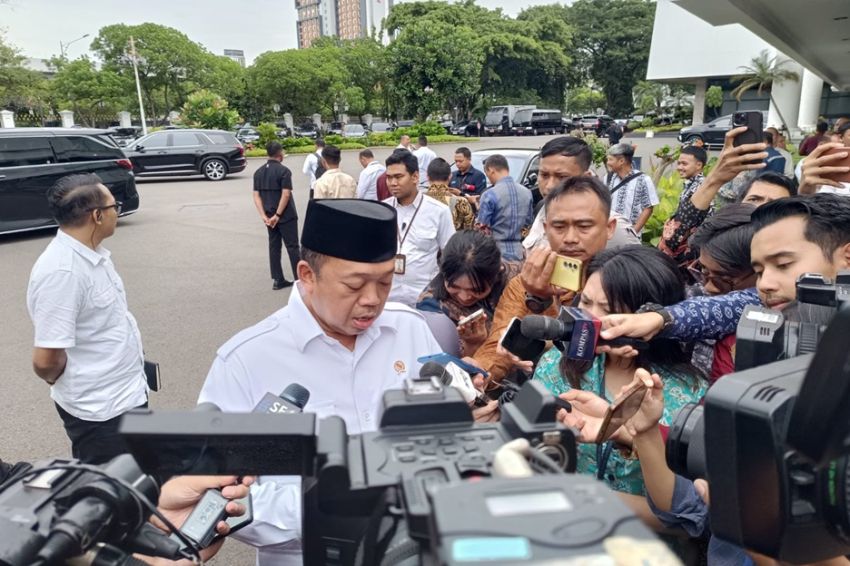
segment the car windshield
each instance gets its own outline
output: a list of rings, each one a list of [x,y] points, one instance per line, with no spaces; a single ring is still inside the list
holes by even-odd
[[[522,174],[528,159],[527,157],[515,155],[506,155],[510,173],[516,182],[520,182],[519,176]],[[498,152],[487,153],[485,154],[472,152],[471,161],[473,166],[480,171],[484,169],[483,165],[484,159]]]
[[[585,115],[587,116],[582,116],[582,119],[585,120],[596,120],[599,118],[595,115]]]
[[[362,133],[364,130],[362,126],[358,125],[346,125],[343,130],[347,133]]]
[[[515,113],[514,119],[514,123],[517,123],[530,121],[533,111],[534,110],[520,110]]]
[[[372,131],[377,132],[387,131],[390,127],[388,123],[373,123],[372,126]]]

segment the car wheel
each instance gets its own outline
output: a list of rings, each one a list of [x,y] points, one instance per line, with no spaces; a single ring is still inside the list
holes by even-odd
[[[467,137],[471,137],[471,134],[469,130],[464,130],[464,136]]]
[[[689,136],[685,138],[684,142],[688,144],[692,144],[697,142],[698,141],[703,141],[701,136],[699,135],[689,135]]]
[[[224,179],[227,174],[226,164],[221,159],[211,159],[203,163],[202,169],[202,173],[207,180],[214,181],[219,181]]]

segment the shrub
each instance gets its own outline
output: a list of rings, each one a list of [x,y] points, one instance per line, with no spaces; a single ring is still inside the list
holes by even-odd
[[[238,119],[238,111],[229,108],[226,100],[220,96],[207,90],[200,90],[190,94],[181,110],[180,123],[187,126],[208,129],[217,129],[229,131],[233,129]]]
[[[345,138],[338,134],[329,134],[323,137],[325,143],[330,145],[339,146],[346,143]]]
[[[277,135],[278,127],[274,124],[266,122],[263,122],[258,125],[256,129],[260,136],[259,140],[255,144],[261,148],[265,148],[269,143],[280,140]]]
[[[280,140],[281,143],[286,150],[298,147],[311,147],[314,145],[314,141],[309,138],[291,137],[287,137]]]
[[[422,123],[417,123],[410,127],[400,128],[396,131],[396,139],[405,134],[410,136],[414,140],[421,135],[431,136],[446,135],[446,130],[440,123],[433,121],[427,121]]]
[[[675,171],[661,178],[656,185],[659,200],[659,204],[655,206],[652,215],[645,225],[642,234],[642,238],[643,242],[656,247],[662,235],[664,223],[670,218],[677,209],[679,197],[683,188],[683,182],[678,173]]]

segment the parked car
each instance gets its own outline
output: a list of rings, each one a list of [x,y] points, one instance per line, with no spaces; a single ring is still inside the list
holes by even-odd
[[[346,139],[361,139],[367,137],[367,131],[362,125],[358,124],[349,124],[344,126],[341,136]]]
[[[305,137],[315,139],[317,138],[319,133],[315,125],[311,123],[306,123],[300,126],[295,126],[293,132],[294,137]]]
[[[623,128],[625,128],[628,124],[630,120],[627,118],[617,118],[619,119],[614,119],[614,122]]]
[[[186,129],[177,131],[160,131],[141,138],[127,148],[127,154],[132,162],[134,171],[138,176],[153,175],[183,175],[202,174],[207,179],[213,181],[223,180],[228,174],[242,172],[246,166],[243,146],[230,132],[215,130]]]
[[[121,216],[136,212],[140,204],[130,160],[117,145],[107,130],[76,128],[12,128],[0,130],[0,233],[19,232],[57,226],[49,210],[46,192],[62,176],[80,173],[96,173],[122,205]]]
[[[478,122],[474,120],[475,121],[463,121],[456,124],[451,128],[450,132],[452,135],[456,135],[468,137],[480,135],[478,126]]]
[[[684,143],[693,143],[700,140],[708,147],[722,147],[726,133],[732,129],[732,114],[728,114],[717,118],[705,124],[684,127],[679,131],[678,140]],[[767,112],[763,110],[763,122],[767,123]]]
[[[566,116],[562,116],[562,126],[565,132],[569,132],[575,129],[581,128],[578,122],[572,118]]]
[[[369,129],[373,133],[385,133],[395,131],[393,125],[387,122],[373,122]]]
[[[331,122],[328,126],[327,130],[327,134],[342,135],[344,130],[345,124],[336,120],[335,122]]]
[[[396,123],[396,128],[409,127],[413,127],[411,126],[415,125],[415,120],[401,120]]]
[[[260,134],[256,129],[252,128],[240,128],[236,134],[236,139],[244,144],[257,142],[260,138]]]
[[[534,135],[562,133],[565,131],[562,120],[562,114],[560,110],[531,109],[517,111],[513,120],[513,125],[511,132],[515,135]]]
[[[582,130],[590,130],[598,136],[601,137],[614,122],[613,118],[607,115],[586,115],[581,118],[580,126]]]
[[[128,127],[124,128],[120,127],[113,127],[106,130],[119,147],[124,147],[141,135],[141,127]]]
[[[452,126],[453,128],[454,124],[453,120],[448,119],[450,120],[444,120],[440,122],[440,125],[445,129],[446,133],[447,134],[451,134]]]
[[[536,192],[540,158],[540,148],[496,148],[494,149],[479,150],[471,152],[471,161],[473,166],[480,171],[484,170],[483,164],[485,159],[494,154],[499,154],[504,156],[508,162],[510,173],[514,180],[532,190]],[[456,166],[452,165],[452,171],[456,170]],[[534,201],[539,200],[539,192]]]

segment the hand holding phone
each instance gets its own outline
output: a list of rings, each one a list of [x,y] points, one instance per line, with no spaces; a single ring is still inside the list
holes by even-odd
[[[460,327],[468,324],[480,318],[486,314],[483,308],[477,310],[469,315],[464,317],[459,320],[457,325]]]
[[[746,131],[741,133],[736,136],[733,142],[733,146],[736,147],[746,144],[755,144],[764,142],[764,137],[763,116],[761,111],[746,111],[742,112],[734,112],[732,119],[732,128],[747,127]]]
[[[544,341],[527,337],[522,334],[521,329],[522,320],[515,316],[510,322],[499,344],[504,349],[513,354],[523,361],[527,361],[536,362],[544,350],[546,345]]]
[[[582,287],[582,261],[578,259],[557,255],[553,272],[550,281],[551,284],[559,288],[579,292]]]
[[[620,394],[608,408],[602,422],[596,439],[596,443],[603,443],[610,439],[615,432],[637,413],[640,408],[644,398],[645,394],[648,389],[647,385],[641,380],[636,380],[622,390]]]

